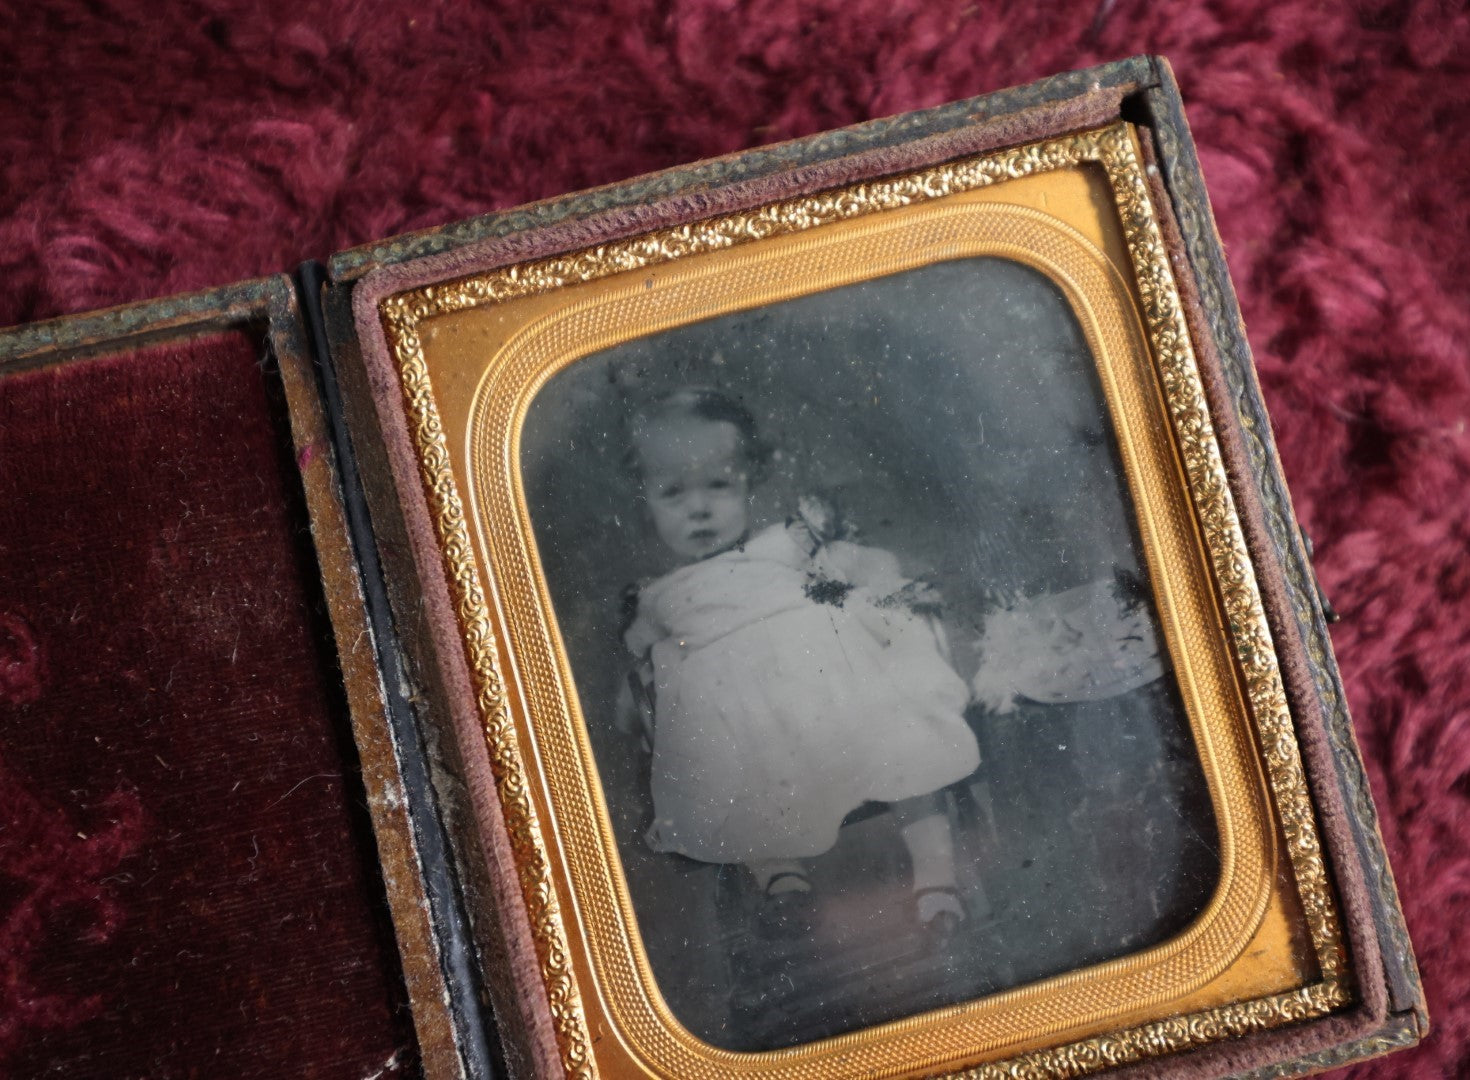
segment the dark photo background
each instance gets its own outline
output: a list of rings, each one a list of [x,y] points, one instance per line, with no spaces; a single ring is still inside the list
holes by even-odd
[[[751,493],[750,532],[789,519],[804,494],[828,500],[860,543],[894,552],[907,575],[933,582],[945,599],[942,621],[957,671],[968,680],[977,667],[976,640],[1003,596],[1061,592],[1096,581],[1140,580],[1141,555],[1095,362],[1063,295],[1044,275],[1010,260],[975,258],[948,262],[694,323],[582,358],[552,377],[533,400],[522,431],[521,462],[538,548],[608,799],[639,923],[657,980],[675,1014],[700,1037],[733,1049],[767,1049],[896,1018],[1132,952],[1172,936],[1204,907],[1219,877],[1215,826],[1182,705],[1168,675],[1151,688],[1087,704],[1027,705],[1001,716],[973,707],[968,716],[982,748],[981,770],[953,793],[962,890],[973,917],[939,954],[928,947],[911,916],[910,885],[891,821],[853,821],[832,852],[811,861],[820,918],[814,944],[762,941],[755,893],[742,871],[649,852],[642,839],[651,819],[646,756],[616,725],[619,693],[634,662],[621,641],[624,590],[680,566],[654,533],[630,450],[629,412],[680,386],[715,387],[750,411],[773,461]],[[852,739],[906,717],[854,715]]]
[[[642,511],[639,478],[629,465],[626,414],[636,404],[683,385],[723,389],[750,409],[773,456],[769,476],[754,488],[754,530],[790,516],[802,494],[828,498],[860,533],[859,541],[897,551],[907,573],[936,580],[971,637],[978,631],[983,592],[1058,591],[1140,565],[1108,423],[1088,346],[1061,293],[1041,273],[999,258],[950,262],[711,320],[637,340],[574,364],[537,395],[525,424],[521,457],[536,521],[561,542],[542,548],[553,580],[600,583],[605,591],[588,599],[616,618],[622,587],[674,569]],[[597,545],[569,541],[597,535]]]
[[[1470,13],[1441,0],[1087,0],[1044,5],[886,0],[545,4],[448,2],[62,0],[0,9],[0,324],[17,323],[271,273],[356,243],[712,155],[978,93],[1145,50],[1169,56],[1179,79],[1299,516],[1316,543],[1317,572],[1343,619],[1332,635],[1407,917],[1422,963],[1435,1032],[1424,1047],[1343,1074],[1377,1078],[1455,1076],[1470,1069],[1470,518]],[[31,1017],[25,953],[0,951],[0,1060],[91,1010],[83,999],[48,1001],[44,1023]],[[23,856],[0,838],[0,874]],[[71,872],[58,851],[44,853],[57,876]],[[17,933],[8,901],[0,901],[0,924]],[[2,819],[22,804],[3,791]]]

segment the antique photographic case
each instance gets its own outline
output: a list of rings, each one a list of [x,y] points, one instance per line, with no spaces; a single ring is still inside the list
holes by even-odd
[[[1413,1044],[1428,1028],[1422,994],[1345,706],[1308,554],[1295,524],[1177,91],[1164,61],[1140,57],[976,99],[720,159],[348,251],[284,278],[7,332],[0,345],[11,379],[228,331],[256,341],[288,422],[386,902],[426,1076],[711,1077],[1297,1075]]]

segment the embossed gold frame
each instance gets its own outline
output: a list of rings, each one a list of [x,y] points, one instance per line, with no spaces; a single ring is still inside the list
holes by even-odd
[[[970,1068],[973,1075],[1075,1075],[1237,1034],[1318,1016],[1347,1003],[1346,960],[1276,660],[1132,132],[1118,125],[762,208],[390,297],[381,304],[457,609],[564,1062],[572,1075],[782,1076],[907,1075]],[[1145,952],[972,1003],[776,1053],[737,1054],[708,1047],[682,1030],[664,1008],[644,962],[609,836],[571,680],[535,555],[515,454],[520,422],[536,390],[557,368],[590,351],[715,310],[721,302],[751,306],[783,295],[773,282],[812,282],[804,256],[837,242],[860,247],[877,237],[900,261],[869,263],[850,281],[964,254],[1004,254],[1042,270],[1065,291],[1097,357],[1138,514],[1156,595],[1222,828],[1222,886],[1202,916],[1178,938]],[[487,356],[480,380],[446,430],[428,343],[444,316],[552,297]],[[1044,211],[965,199],[1003,183],[1085,168],[1101,170],[1123,249],[1111,254]],[[1309,948],[1296,980],[1256,980],[1232,966],[1269,921],[1289,926],[1298,914]],[[761,268],[764,285],[721,301],[699,289],[741,261]],[[659,271],[655,288],[641,274],[626,288],[617,274],[631,270]],[[843,283],[829,272],[817,284]]]

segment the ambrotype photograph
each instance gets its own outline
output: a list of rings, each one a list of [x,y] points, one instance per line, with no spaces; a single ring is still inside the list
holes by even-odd
[[[581,358],[553,377],[533,398],[521,436],[522,480],[558,631],[570,663],[638,927],[657,986],[675,1017],[700,1040],[733,1051],[773,1050],[895,1020],[1127,955],[1177,936],[1206,906],[1220,878],[1219,842],[1209,795],[1162,635],[1095,359],[1061,291],[1040,272],[1002,258],[954,260],[681,326]]]

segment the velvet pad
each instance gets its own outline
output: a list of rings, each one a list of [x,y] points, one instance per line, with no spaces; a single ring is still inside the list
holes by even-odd
[[[250,337],[230,334],[0,378],[0,611],[0,1073],[17,1076],[390,1076],[414,1070],[417,1060],[342,701],[330,660],[300,499],[274,385]]]

